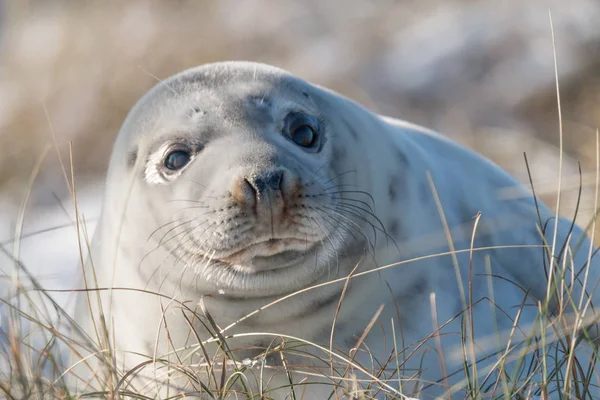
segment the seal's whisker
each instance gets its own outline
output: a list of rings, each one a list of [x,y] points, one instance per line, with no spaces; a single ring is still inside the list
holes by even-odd
[[[210,261],[214,255],[213,246],[214,245],[210,245],[206,250],[204,247],[208,242],[208,238],[200,242],[199,241],[204,235],[208,233],[210,234],[209,229],[213,228],[217,224],[213,224],[213,225],[206,228],[197,238],[195,237],[190,240],[191,246],[186,249],[186,255],[190,261],[196,263],[200,260],[201,262],[205,261],[208,254],[213,250],[213,255],[209,259]],[[197,270],[197,264],[194,269]]]
[[[190,268],[193,253],[185,249],[185,247],[192,239],[188,232],[188,237],[175,247],[170,253],[176,253],[177,256],[174,262],[176,264],[183,262],[182,272],[180,275],[178,282],[178,287],[181,292],[183,290],[182,285],[184,276],[186,276],[185,271]]]
[[[206,264],[208,264],[213,261],[214,256],[216,251],[212,251],[212,246],[211,248],[207,249],[207,250],[204,254],[201,261],[205,263]],[[212,254],[207,258],[208,254],[212,252]]]
[[[338,213],[337,216],[344,218],[340,220],[336,219],[332,216],[325,210],[317,208],[316,210],[321,213],[323,213],[323,217],[329,218],[333,220],[332,224],[335,228],[336,223],[340,224],[340,228],[343,228],[355,239],[356,243],[361,243],[356,236],[354,232],[355,230],[350,227],[354,226],[355,229],[358,228],[358,230],[364,238],[367,243],[368,253],[374,255],[375,247],[373,243],[371,243],[370,239],[364,230],[353,221],[347,217]]]
[[[341,221],[337,221],[340,225],[340,229],[346,234],[351,236],[354,240],[356,245],[363,246],[363,254],[367,254],[375,258],[375,248],[368,237],[366,237],[364,242],[360,241],[356,236],[353,229],[345,222]],[[350,244],[348,242],[346,238],[344,238],[344,243],[349,245],[344,248],[350,248]],[[350,252],[347,253],[350,254]]]
[[[207,234],[210,236],[221,224],[217,223],[213,223],[204,231],[198,236],[193,238],[193,242],[195,246],[196,246],[200,249],[206,244],[209,239],[208,238],[201,242],[199,241],[203,236]],[[211,228],[213,228],[212,229],[211,233],[207,230]],[[212,245],[211,248],[213,247]]]
[[[194,245],[189,250],[187,255],[184,255],[185,259],[183,259],[184,263],[184,267],[183,268],[187,270],[189,268],[194,267],[194,277],[198,278],[197,277],[199,273],[199,269],[197,263],[197,256],[194,255]],[[181,274],[178,284],[181,291],[183,282],[184,274]],[[206,256],[213,248],[209,248],[206,252],[203,253],[203,258],[206,258]],[[197,279],[194,279],[194,284],[197,291],[198,285]]]
[[[189,243],[193,243],[193,239],[189,233],[194,230],[191,228],[188,232],[184,233],[185,238],[184,238],[175,246],[169,249],[169,254],[177,256],[176,257],[173,264],[177,264],[181,261],[185,262],[185,258],[188,254],[186,247]]]
[[[144,261],[151,255],[156,251],[157,251],[163,247],[164,243],[162,243],[162,242],[165,237],[165,235],[164,234],[161,238],[161,239],[157,245],[143,256],[138,264],[138,271],[139,271]],[[176,234],[168,240],[168,241],[176,239],[180,234]],[[185,222],[179,225],[179,226],[183,226],[184,225],[192,222],[192,220],[189,220]]]
[[[188,231],[188,239],[184,244],[191,242],[192,246],[186,249],[188,253],[194,256],[198,256],[198,254],[205,254],[202,250],[202,245],[206,244],[206,240],[200,243],[199,241],[207,232],[210,236],[211,229],[215,230],[214,229],[218,224],[213,222],[207,226],[201,234],[197,236]],[[194,227],[193,231],[198,228],[203,225],[198,226]],[[197,252],[193,251],[195,247],[199,250]]]
[[[211,252],[212,248],[209,248],[202,258],[201,262],[205,264],[203,266],[204,268],[208,265],[213,262],[215,251],[212,251],[212,254]],[[196,276],[200,275],[201,270],[196,261],[194,271]],[[194,281],[196,289],[198,289],[198,279],[194,279],[196,280]],[[207,258],[208,253],[209,254],[211,255]]]
[[[326,247],[324,242],[323,239],[327,237],[327,233],[323,231],[319,225],[317,225],[317,228],[323,233],[322,237],[319,237],[319,243],[321,244],[321,248],[324,252]],[[310,224],[311,228],[314,232],[315,229],[311,227],[313,226],[313,221],[316,225],[316,221],[314,221],[314,218],[309,215],[307,215],[303,218]],[[319,265],[319,257],[318,252],[315,252],[315,262],[313,267],[313,271],[316,271]],[[327,268],[329,269],[329,265]]]
[[[332,225],[332,228],[327,234],[328,237],[332,236],[339,242],[339,246],[343,249],[346,248],[346,237],[342,234],[349,231],[344,225],[343,221],[336,221],[334,216],[328,217],[333,221],[329,223]],[[333,249],[335,250],[336,266],[336,270],[335,277],[339,276],[340,272],[340,262],[341,258],[337,246]],[[338,225],[334,224],[334,222],[338,222]],[[322,222],[326,222],[324,218]]]
[[[323,193],[318,195],[313,195],[316,197],[327,197],[342,204],[344,204],[350,207],[353,207],[373,217],[380,225],[384,229],[386,229],[384,225],[375,213],[373,208],[368,203],[361,200],[349,198],[350,197],[336,197],[336,193]],[[364,208],[356,204],[346,203],[349,201],[358,203],[362,205],[367,208]]]
[[[162,246],[165,242],[166,241],[170,241],[177,237],[180,233],[180,232],[175,234],[175,235],[167,239],[167,236],[177,229],[182,227],[196,220],[193,218],[189,218],[189,219],[173,227],[172,227],[163,234],[158,242],[158,247]]]
[[[347,183],[340,183],[342,184],[333,185],[325,187],[323,187],[323,192],[327,192],[331,191],[335,189],[344,188],[349,188],[356,189],[360,188],[360,186],[355,184]]]
[[[360,241],[355,234],[353,229],[350,229],[350,223],[343,219],[335,219],[336,215],[331,215],[325,210],[318,208],[314,208],[319,214],[323,218],[327,218],[332,220],[331,225],[334,228],[331,230],[335,230],[339,223],[339,229],[343,229],[347,233],[353,237],[356,243],[360,243]],[[363,237],[368,241],[368,237],[363,229],[359,229]]]
[[[203,213],[198,215],[194,215],[194,217],[192,218],[198,219],[198,218],[206,216],[206,215],[215,214],[221,210],[217,210],[213,209],[214,210],[207,211]],[[179,213],[186,211],[198,209],[200,208],[204,208],[205,207],[190,206],[189,207],[185,207],[177,210],[175,212],[176,214]]]
[[[162,229],[165,228],[170,225],[181,221],[185,219],[190,218],[188,217],[184,216],[173,220],[161,225],[152,232],[147,239],[146,243],[147,242],[150,241],[155,234]]]
[[[198,185],[202,187],[207,189],[207,186],[193,179],[188,179],[188,181]]]
[[[148,288],[148,286],[153,279],[157,272],[161,270],[164,263],[164,262],[168,260],[172,254],[172,251],[168,251],[165,255],[161,261],[153,271],[147,278],[147,282],[145,288]],[[152,253],[158,249],[163,246],[159,246],[155,248],[154,248],[143,257],[141,262],[140,263],[140,268],[142,263],[151,253]],[[168,272],[164,279],[162,279],[160,284],[159,287],[159,293],[162,286],[162,282],[169,276]],[[139,266],[138,269],[139,271]]]
[[[377,227],[370,221],[359,213],[354,210],[349,209],[344,207],[338,203],[335,208],[328,206],[322,206],[322,208],[330,211],[351,221],[353,220],[347,216],[352,216],[361,220],[372,228],[374,237],[373,241],[373,245],[376,246],[377,242],[377,231],[380,229]],[[357,223],[353,221],[355,224]]]
[[[327,196],[331,198],[332,200],[345,202],[349,201],[361,204],[368,208],[369,212],[374,214],[375,212],[371,205],[364,201],[347,197],[335,197],[335,193],[331,194],[325,194],[325,193],[321,195],[323,196]]]
[[[336,223],[342,226],[346,226],[347,229],[355,239],[357,243],[361,243],[354,234],[354,230],[360,232],[370,246],[374,251],[374,246],[372,245],[368,235],[361,227],[349,218],[340,213],[339,213],[334,210],[327,210],[320,208],[315,208],[316,211],[320,212],[323,218],[327,217],[327,218],[332,220],[332,225],[335,230]],[[351,226],[355,228],[351,230]],[[332,211],[335,214],[331,215]]]
[[[322,168],[328,164],[328,163],[329,162],[325,161],[316,170],[312,171],[309,172],[311,172],[311,176],[315,177],[304,185],[308,187],[314,184],[319,178],[319,173]],[[304,169],[304,168],[300,163],[296,162],[295,163],[299,168]]]
[[[323,239],[327,237],[327,233],[317,224],[317,228],[324,234],[318,240],[321,245],[321,249],[325,249],[326,247],[324,242]],[[316,223],[315,218],[310,216],[311,215],[304,215],[303,218],[305,220],[310,224],[312,230],[314,231],[314,228],[312,228],[313,224],[314,221],[316,225]],[[313,269],[313,271],[316,271],[318,266],[318,254],[316,254],[315,257],[315,261]]]
[[[353,210],[361,216],[361,217],[366,219],[367,216],[372,218],[376,221],[379,226],[377,229],[381,232],[387,235],[385,226],[379,218],[375,214],[364,208],[358,205],[345,202],[343,198],[336,206],[339,208],[343,208],[347,210],[349,209]]]
[[[349,204],[342,200],[341,204],[346,207],[354,208],[363,212],[369,216],[376,220],[380,227],[378,230],[386,236],[386,239],[391,240],[394,244],[397,250],[400,251],[399,247],[397,243],[393,237],[388,233],[386,228],[382,221],[373,213],[361,207],[354,204]]]
[[[168,254],[177,256],[173,263],[177,264],[186,253],[185,251],[185,247],[189,242],[193,242],[193,235],[190,233],[209,222],[207,221],[201,221],[196,225],[191,227],[184,231],[179,233],[186,238],[179,242],[176,246],[169,249],[166,244],[169,242],[165,242],[165,248],[169,250]],[[205,229],[207,229],[211,226],[210,226]]]
[[[172,248],[168,248],[167,244],[172,240],[175,240],[177,237],[186,235],[194,227],[192,227],[180,232],[176,234],[168,240],[163,242],[147,253],[141,260],[138,266],[138,270],[140,269],[143,262],[154,252],[163,247],[167,249],[167,254],[163,258],[163,259],[148,278],[148,282],[150,282],[159,269],[162,268],[163,263],[172,255],[176,253],[179,247],[182,246],[185,241],[178,243],[178,245]],[[188,223],[194,222],[191,219]],[[177,260],[174,261],[177,263]]]
[[[320,225],[316,218],[312,218],[315,223],[324,235],[324,238],[328,240],[331,245],[330,249],[328,250],[334,252],[336,265],[336,277],[338,273],[339,275],[339,255],[337,251],[337,247],[333,242],[330,236],[329,232],[324,229]],[[328,262],[328,266],[327,270],[328,274],[328,279],[330,279],[330,265]],[[324,250],[327,251],[327,247],[324,247]]]
[[[199,241],[206,233],[210,234],[210,229],[214,229],[220,225],[214,223],[205,229],[202,234],[197,237],[193,237],[191,241],[192,241],[193,245],[186,249],[187,256],[190,264],[194,263],[195,267],[195,274],[198,274],[200,270],[198,263],[203,263],[208,266],[212,261],[214,257],[216,251],[213,251],[213,246],[211,245],[207,250],[203,249],[204,245],[206,244],[209,239],[205,239],[204,241],[200,242]],[[212,252],[207,261],[207,257],[212,250]],[[199,249],[195,252],[194,249]]]
[[[335,194],[341,194],[339,195],[346,194],[361,194],[367,196],[371,201],[373,205],[373,208],[375,208],[375,201],[372,195],[369,193],[365,191],[359,190],[337,190],[336,189]],[[325,192],[328,192],[334,188],[330,188]]]
[[[341,249],[342,248],[347,248],[347,244],[348,244],[346,237],[346,236],[342,233],[347,232],[345,233],[352,232],[346,227],[341,222],[338,230],[334,230],[328,235],[334,236],[339,241]],[[334,276],[338,277],[340,273],[340,257],[338,252],[336,250],[336,260],[337,264],[336,271],[336,275]]]
[[[163,241],[160,245],[169,250],[168,244],[173,241],[177,238],[182,236],[186,238],[184,242],[188,241],[193,239],[192,235],[189,234],[196,229],[208,223],[208,221],[199,221],[196,225],[192,225],[179,232],[178,232],[168,239]],[[181,242],[172,249],[180,249]],[[170,253],[172,254],[171,251],[175,251],[171,249]],[[193,220],[189,223],[194,222]]]
[[[349,170],[344,172],[343,172],[336,175],[332,177],[328,180],[324,182],[321,183],[322,186],[325,187],[330,183],[336,180],[341,178],[343,176],[350,173],[355,173],[358,171],[356,170]]]

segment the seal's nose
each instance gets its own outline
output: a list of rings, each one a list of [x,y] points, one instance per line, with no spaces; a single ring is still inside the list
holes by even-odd
[[[281,213],[284,209],[286,200],[290,200],[294,193],[296,185],[289,185],[294,181],[291,172],[281,169],[273,169],[255,174],[242,176],[238,177],[234,182],[231,192],[233,199],[237,201],[240,205],[253,208],[257,214],[267,213],[273,215]]]

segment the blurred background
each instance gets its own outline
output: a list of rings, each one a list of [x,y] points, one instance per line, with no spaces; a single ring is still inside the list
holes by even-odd
[[[0,249],[6,253],[0,259],[0,273],[10,277],[14,263],[8,253],[18,257],[50,286],[60,288],[73,283],[72,270],[77,267],[77,236],[72,226],[61,227],[75,218],[59,154],[70,177],[69,142],[72,146],[73,166],[80,206],[92,230],[101,203],[102,183],[112,144],[127,111],[157,81],[186,68],[218,60],[252,60],[274,64],[317,84],[328,86],[380,113],[400,118],[434,129],[486,155],[526,184],[528,180],[523,154],[527,153],[538,194],[550,205],[555,206],[559,161],[559,126],[550,13],[553,21],[564,130],[563,196],[560,213],[572,217],[578,195],[580,162],[584,187],[578,222],[587,225],[593,213],[596,160],[596,130],[600,125],[600,6],[599,0],[513,0],[495,1],[457,0],[303,0],[141,1],[0,0]],[[20,222],[18,210],[27,194],[32,175],[36,175],[24,220],[24,238],[17,247],[12,240]]]

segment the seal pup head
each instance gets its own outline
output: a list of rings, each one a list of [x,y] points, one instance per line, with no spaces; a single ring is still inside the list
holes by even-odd
[[[271,296],[296,290],[335,272],[346,249],[359,246],[350,242],[356,239],[358,206],[342,208],[345,165],[335,162],[333,142],[344,139],[342,129],[335,129],[329,111],[337,107],[328,103],[333,97],[324,91],[280,69],[255,63],[218,63],[187,70],[158,84],[139,101],[129,114],[118,136],[110,163],[100,240],[116,242],[116,268],[137,268],[143,280],[175,283],[203,293],[226,293],[241,297]],[[102,245],[100,257],[107,258],[107,248]],[[129,176],[130,187],[122,183]]]

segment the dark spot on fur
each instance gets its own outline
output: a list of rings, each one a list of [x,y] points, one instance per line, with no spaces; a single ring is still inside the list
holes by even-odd
[[[310,98],[310,97],[306,92],[302,91],[302,93],[306,98]]]
[[[421,294],[426,292],[428,290],[429,286],[427,279],[424,277],[419,277],[411,288],[410,292],[415,295]]]
[[[129,153],[128,160],[128,165],[129,167],[133,167],[135,164],[137,160],[138,154],[138,149],[137,147]]]
[[[399,164],[397,168],[394,168],[399,172],[393,175],[392,176],[389,181],[388,194],[390,202],[394,203],[398,199],[399,195],[405,194],[406,190],[405,188],[406,184],[406,180],[408,176],[408,171],[410,166],[409,161],[407,157],[404,153],[397,149],[395,151],[397,160]]]
[[[332,158],[336,160],[336,161],[344,159],[347,155],[346,149],[342,147],[338,146],[335,146],[332,151]]]
[[[341,146],[336,146],[332,148],[332,152],[330,164],[330,168],[338,174],[342,172],[343,166],[345,161],[347,157],[347,152],[345,148]],[[342,183],[337,180],[336,179],[336,185]]]
[[[390,234],[394,237],[398,237],[399,233],[399,230],[400,226],[398,221],[396,220],[392,220],[389,225],[388,230]]]
[[[398,174],[394,174],[390,179],[388,190],[388,195],[391,203],[393,203],[400,198],[406,195],[407,191],[406,186],[406,181],[404,175]]]
[[[325,308],[329,307],[338,303],[341,295],[342,289],[329,294],[327,297],[315,299],[309,307],[301,313],[293,316],[294,319],[298,319],[315,314]]]
[[[416,277],[416,279],[411,286],[410,286],[402,293],[398,296],[408,301],[413,300],[416,296],[427,295],[429,291],[429,284],[427,280],[424,276]]]
[[[397,186],[398,184],[396,180],[394,179],[392,179],[389,184],[388,189],[388,194],[390,201],[390,202],[394,203],[397,198],[398,193],[397,192]]]
[[[396,157],[400,164],[400,168],[408,168],[410,165],[408,157],[401,151],[397,149],[396,150]]]
[[[406,226],[403,226],[402,221],[397,219],[392,219],[387,227],[387,231],[390,236],[394,238],[395,242],[399,245],[403,243],[407,243],[411,240],[410,232],[406,230]]]
[[[324,298],[320,298],[313,302],[313,307],[311,307],[311,312],[319,311],[320,309],[325,308],[333,304],[337,304],[339,301],[341,295],[341,291],[337,292],[337,291]]]
[[[419,185],[419,190],[418,194],[419,200],[422,204],[428,203],[432,197],[433,195],[429,186],[425,181],[421,181]]]
[[[360,338],[362,333],[357,333],[359,334],[353,334],[345,338],[344,341],[345,345],[349,348],[345,350],[349,350],[355,347],[357,343]]]

